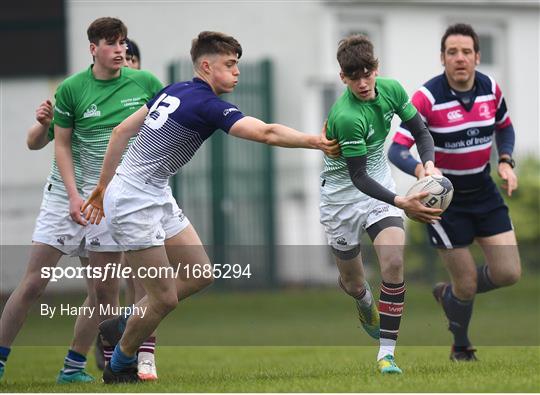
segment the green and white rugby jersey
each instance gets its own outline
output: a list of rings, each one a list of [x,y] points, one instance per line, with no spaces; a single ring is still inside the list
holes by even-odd
[[[404,121],[408,121],[416,115],[417,109],[410,103],[407,93],[397,80],[377,77],[376,82],[376,98],[369,101],[360,101],[348,87],[334,104],[329,112],[327,127],[327,139],[338,139],[341,150],[341,157],[334,159],[324,156],[324,168],[321,174],[322,181],[321,192],[321,202],[331,204],[349,203],[373,198],[359,191],[353,184],[349,174],[345,158],[367,155],[367,172],[369,176],[388,189],[394,191],[395,187],[384,150],[384,143],[390,129],[392,119],[395,113]]]
[[[116,126],[156,95],[162,88],[160,81],[150,72],[139,70],[135,70],[125,67],[121,69],[120,76],[111,80],[97,80],[92,73],[92,65],[88,69],[66,79],[58,88],[55,95],[54,122],[58,125],[65,128],[72,128],[72,148],[77,187],[79,191],[93,188],[98,182],[103,161],[112,130]],[[49,180],[56,187],[65,189],[55,160]]]

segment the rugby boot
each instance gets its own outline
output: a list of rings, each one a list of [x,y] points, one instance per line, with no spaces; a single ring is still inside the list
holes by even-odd
[[[402,370],[396,365],[394,358],[395,357],[389,354],[384,357],[378,361],[378,370],[383,374],[402,374]]]
[[[115,372],[111,369],[110,364],[107,364],[103,372],[103,382],[106,384],[111,384],[134,383],[139,383],[140,379],[138,375],[137,367],[136,363],[118,372]]]

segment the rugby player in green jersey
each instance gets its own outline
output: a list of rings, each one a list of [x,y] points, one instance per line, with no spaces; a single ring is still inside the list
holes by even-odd
[[[43,200],[32,239],[33,243],[30,260],[25,276],[6,304],[0,322],[0,378],[3,373],[11,345],[23,324],[28,311],[43,291],[50,279],[40,276],[42,268],[55,266],[63,254],[80,255],[86,238],[86,249],[91,251],[91,265],[102,265],[107,262],[118,262],[119,254],[107,254],[102,251],[115,251],[114,243],[104,228],[83,228],[75,210],[77,197],[85,195],[85,190],[94,188],[92,176],[100,173],[100,146],[104,151],[108,142],[108,132],[161,89],[161,83],[150,73],[121,68],[125,65],[125,38],[128,30],[121,21],[113,18],[100,18],[92,23],[88,30],[90,49],[95,62],[90,68],[63,81],[57,93],[54,119],[57,141],[63,143],[45,187]],[[76,324],[74,342],[66,357],[64,367],[56,380],[60,383],[93,381],[92,377],[85,372],[86,355],[96,334],[96,324],[88,317],[79,317]],[[51,112],[51,102],[45,101],[38,110],[36,116],[38,123],[31,128],[28,135],[29,149],[40,149],[54,137],[53,130],[47,135],[47,119],[50,124]],[[118,304],[118,278],[104,282],[96,281],[97,304]],[[70,217],[69,206],[74,214]],[[60,175],[61,162],[64,168]],[[84,100],[93,102],[88,104]]]
[[[86,227],[86,222],[79,212],[84,198],[96,185],[112,129],[155,95],[163,87],[157,78],[147,71],[135,70],[125,67],[127,27],[117,18],[99,18],[92,23],[88,29],[89,48],[95,63],[85,70],[73,75],[62,82],[58,88],[55,97],[56,101],[54,114],[56,143],[55,144],[58,167],[69,198],[70,215],[74,222]],[[86,228],[86,245],[92,266],[103,267],[111,262],[120,263],[120,249],[104,225],[99,226],[91,225]],[[119,278],[112,278],[105,281],[96,281],[96,302],[98,307],[103,306],[99,319],[101,321],[107,318],[106,307],[118,306],[118,296]],[[73,167],[81,168],[82,185],[76,182]],[[78,158],[71,153],[77,149],[81,152]],[[113,351],[105,346],[106,358]]]
[[[393,115],[397,114],[403,121],[408,123],[416,138],[419,153],[427,175],[432,173],[434,154],[433,140],[403,88],[396,80],[378,77],[378,60],[374,57],[372,44],[366,36],[354,35],[340,41],[337,58],[341,68],[340,76],[347,88],[331,108],[327,124],[327,138],[338,140],[342,155],[336,159],[324,156],[324,169],[321,174],[321,194],[320,219],[333,252],[340,275],[339,284],[345,292],[355,300],[361,324],[371,337],[381,340],[377,358],[379,372],[384,373],[402,373],[393,358],[404,303],[403,250],[405,239],[401,209],[414,218],[424,222],[430,222],[439,218],[440,210],[425,207],[419,200],[428,194],[421,193],[407,197],[395,195],[395,186],[383,149]],[[366,280],[360,253],[360,236],[365,229],[373,242],[381,270],[382,281],[378,311],[370,286]]]

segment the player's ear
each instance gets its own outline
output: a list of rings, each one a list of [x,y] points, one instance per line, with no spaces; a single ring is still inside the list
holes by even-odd
[[[89,45],[89,49],[92,56],[94,57],[96,56],[97,46],[95,43],[91,42]]]
[[[344,73],[343,73],[341,70],[339,74],[340,78],[344,84],[346,84],[345,77]]]
[[[206,58],[205,58],[200,61],[200,68],[204,73],[209,74],[211,73],[211,66],[209,60]]]
[[[479,65],[480,63],[481,54],[480,51],[476,53],[475,56],[475,65]]]
[[[444,52],[441,52],[440,55],[440,61],[442,66],[444,67],[445,65],[444,56]]]

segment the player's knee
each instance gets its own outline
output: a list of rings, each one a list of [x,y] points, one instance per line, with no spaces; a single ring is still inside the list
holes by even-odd
[[[175,292],[166,292],[159,296],[156,303],[155,307],[158,312],[162,317],[166,315],[175,309],[178,304],[178,298]]]
[[[21,296],[23,300],[27,302],[34,301],[40,298],[44,291],[47,284],[40,278],[36,278],[32,277],[30,278],[26,278],[24,282],[21,285]]]
[[[97,281],[95,283],[94,292],[95,304],[107,304],[112,302],[116,297],[118,293],[118,287],[113,284],[109,284],[105,282]]]
[[[214,283],[215,279],[213,275],[210,276],[201,278],[199,282],[200,289],[202,289],[210,286]]]
[[[358,295],[363,292],[364,288],[365,288],[363,282],[364,281],[358,281],[358,279],[354,280],[350,281],[352,280],[347,281],[342,278],[341,279],[341,287],[346,294],[353,296]]]
[[[452,285],[454,295],[461,300],[471,300],[475,297],[477,289],[477,284],[475,279],[470,279],[472,280],[467,280],[461,281],[457,284]]]
[[[492,280],[494,284],[501,287],[510,286],[516,283],[520,280],[521,276],[521,268],[517,266],[517,268],[500,273],[494,273]]]

